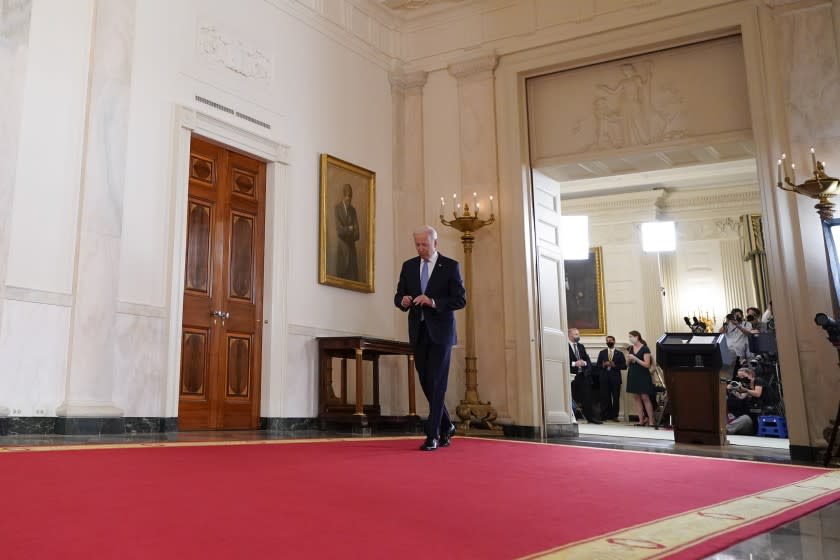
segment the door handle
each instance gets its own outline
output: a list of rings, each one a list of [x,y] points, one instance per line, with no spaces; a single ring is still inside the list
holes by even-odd
[[[217,318],[222,319],[222,326],[224,326],[224,321],[230,318],[230,312],[225,312],[221,310],[214,310],[210,313],[213,318],[214,324],[215,324]]]

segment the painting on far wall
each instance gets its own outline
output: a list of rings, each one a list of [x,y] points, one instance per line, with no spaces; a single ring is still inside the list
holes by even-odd
[[[369,293],[374,292],[375,173],[356,165],[323,153],[320,157],[320,239],[319,282],[326,285]]]
[[[567,322],[569,328],[577,327],[582,336],[597,336],[606,334],[606,321],[602,257],[602,251],[601,247],[590,248],[588,259],[584,260],[570,260],[564,262],[565,271]]]

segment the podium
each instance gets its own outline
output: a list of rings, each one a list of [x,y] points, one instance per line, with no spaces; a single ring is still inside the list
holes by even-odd
[[[726,346],[725,334],[665,333],[657,342],[657,359],[664,372],[667,391],[673,414],[675,442],[693,444],[724,445],[726,441],[726,406],[725,385],[720,378],[730,379],[730,369],[734,359]]]

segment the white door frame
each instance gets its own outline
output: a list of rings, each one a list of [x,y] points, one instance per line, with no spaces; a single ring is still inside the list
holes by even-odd
[[[278,410],[272,410],[271,402],[280,403],[279,394],[283,386],[287,353],[286,302],[288,236],[286,214],[289,184],[289,146],[206,112],[177,104],[175,108],[175,139],[173,149],[173,166],[171,212],[169,220],[170,229],[169,288],[168,309],[169,323],[168,327],[164,416],[178,417],[182,325],[190,151],[190,142],[193,135],[204,137],[266,162],[266,202],[263,301],[263,326],[260,411],[263,417],[270,410],[272,416],[281,416]]]

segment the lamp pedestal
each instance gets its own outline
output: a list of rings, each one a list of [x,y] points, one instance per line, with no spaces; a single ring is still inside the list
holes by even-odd
[[[484,402],[479,398],[477,359],[475,355],[475,341],[473,308],[469,299],[465,310],[466,316],[466,344],[465,369],[466,379],[465,396],[455,411],[460,419],[458,431],[465,434],[502,435],[502,427],[493,423],[497,416],[497,412],[490,402]],[[471,215],[469,206],[465,203],[463,214],[450,221],[445,220],[442,213],[440,217],[441,223],[462,232],[461,240],[464,250],[464,271],[466,290],[470,299],[472,295],[472,251],[475,240],[473,233],[482,227],[495,222],[495,216],[491,213],[490,219],[482,220],[475,215]]]

